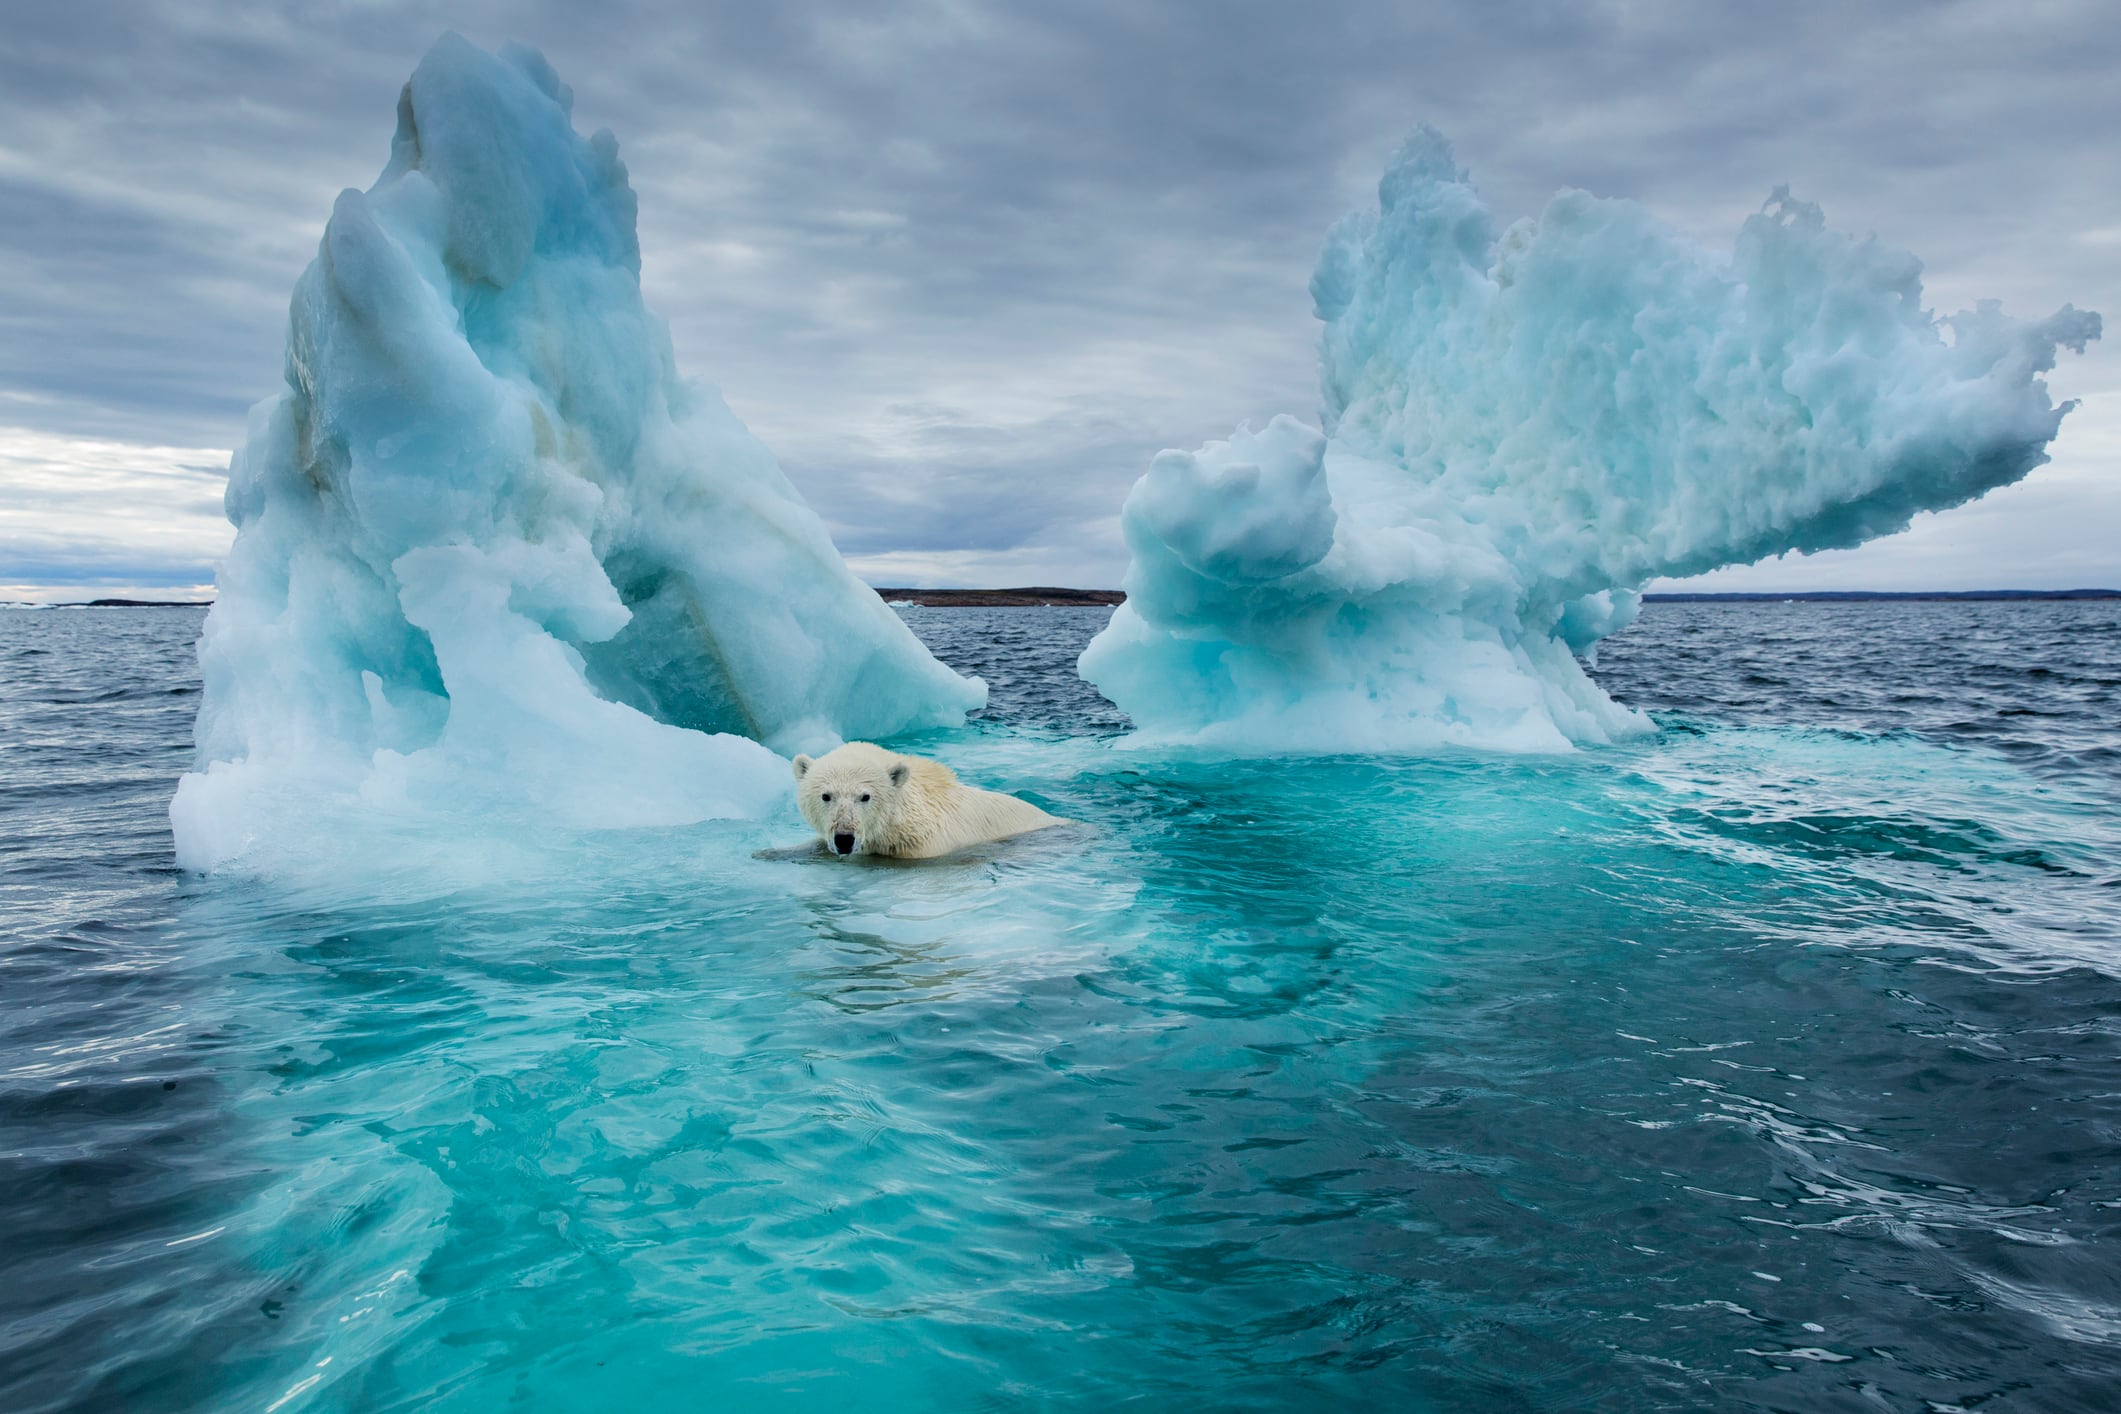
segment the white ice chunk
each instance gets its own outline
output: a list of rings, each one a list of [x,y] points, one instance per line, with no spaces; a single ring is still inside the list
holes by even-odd
[[[238,530],[202,640],[198,764],[171,806],[180,863],[195,868],[342,824],[355,809],[400,809],[468,820],[510,815],[574,825],[666,824],[764,812],[786,798],[789,774],[776,754],[960,722],[985,689],[946,670],[848,568],[779,468],[710,388],[678,380],[666,328],[642,304],[635,198],[609,132],[584,140],[571,126],[571,94],[534,50],[487,53],[450,34],[424,58],[401,96],[391,160],[372,189],[340,195],[317,256],[293,295],[284,391],[258,406],[231,468],[227,509]]]
[[[2069,405],[2052,406],[2043,379],[2061,345],[2081,351],[2100,319],[2067,307],[2037,324],[2008,321],[1992,303],[1940,321],[1922,308],[1918,261],[1901,251],[1827,230],[1818,209],[1778,191],[1725,257],[1706,252],[1634,204],[1570,191],[1500,235],[1441,136],[1423,129],[1402,149],[1380,184],[1378,209],[1344,219],[1329,239],[1311,284],[1322,336],[1325,439],[1287,417],[1197,453],[1162,453],[1125,505],[1128,601],[1082,658],[1082,673],[1132,716],[1143,738],[1266,751],[1420,749],[1449,744],[1538,750],[1609,741],[1649,727],[1591,683],[1575,658],[1633,618],[1643,583],[1783,553],[1851,546],[2020,478],[2040,463]]]

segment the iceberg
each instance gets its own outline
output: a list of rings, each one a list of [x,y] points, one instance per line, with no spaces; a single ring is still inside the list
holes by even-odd
[[[1820,210],[1780,190],[1743,225],[1730,255],[1709,253],[1632,202],[1564,190],[1540,213],[1500,232],[1442,136],[1423,128],[1401,149],[1380,182],[1377,208],[1345,218],[1331,233],[1310,285],[1322,332],[1322,428],[1285,416],[1194,451],[1160,453],[1123,506],[1127,601],[1081,657],[1081,673],[1135,721],[1136,739],[1266,753],[1484,748],[1540,751],[1614,742],[1652,728],[1593,684],[1578,658],[1634,617],[1644,583],[1783,554],[1853,546],[2017,480],[2042,463],[2070,403],[2052,406],[2041,374],[2100,334],[2099,316],[2067,307],[2037,323],[2007,320],[1993,302],[1941,319],[1923,309],[1919,261],[1905,252],[1827,229]]]
[[[986,689],[944,668],[846,564],[774,460],[711,389],[679,380],[666,327],[642,303],[635,197],[608,131],[584,140],[572,127],[571,94],[538,52],[517,46],[491,54],[452,34],[434,45],[402,92],[389,163],[369,190],[343,192],[292,301],[283,390],[257,406],[231,468],[225,506],[238,529],[199,648],[204,690],[196,727],[197,759],[170,808],[180,864],[212,868],[263,842],[329,830],[336,815],[437,812],[451,818],[518,816],[576,826],[665,825],[757,815],[786,801],[792,778],[780,754],[961,722]]]

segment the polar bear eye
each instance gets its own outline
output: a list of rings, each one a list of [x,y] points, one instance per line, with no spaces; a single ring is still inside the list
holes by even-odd
[[[829,792],[821,793],[821,800],[825,803],[830,803],[833,799],[833,794]]]
[[[872,797],[869,793],[863,793],[859,798],[861,803],[866,803],[870,802]]]

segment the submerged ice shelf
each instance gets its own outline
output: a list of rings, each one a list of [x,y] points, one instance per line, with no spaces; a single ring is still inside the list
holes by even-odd
[[[1134,719],[1142,738],[1263,751],[1399,750],[1456,744],[1530,751],[1613,741],[1649,726],[1586,678],[1575,656],[1633,619],[1642,584],[1781,554],[1852,546],[2016,480],[2041,463],[2069,405],[2052,406],[2043,378],[2061,345],[2079,351],[2100,332],[2099,316],[2068,307],[2037,323],[2009,321],[1993,303],[1940,320],[1922,308],[1919,262],[1907,253],[1828,230],[1818,209],[1780,192],[1744,225],[1729,257],[1706,252],[1632,203],[1563,191],[1540,214],[1500,233],[1442,137],[1425,128],[1400,151],[1380,183],[1378,209],[1348,217],[1331,234],[1310,286],[1322,335],[1323,432],[1286,416],[1194,451],[1161,453],[1126,502],[1127,602],[1082,657],[1082,673]]]
[[[344,191],[292,302],[284,390],[257,406],[232,466],[226,505],[238,531],[203,638],[198,763],[171,807],[180,863],[206,868],[286,831],[318,831],[335,800],[365,811],[534,812],[574,824],[662,824],[757,813],[783,801],[790,775],[777,754],[963,721],[985,689],[945,669],[849,569],[773,459],[712,390],[677,378],[668,333],[641,301],[635,197],[608,131],[586,140],[572,129],[571,95],[537,52],[515,46],[492,55],[451,34],[426,55],[402,94],[389,164],[369,191]]]

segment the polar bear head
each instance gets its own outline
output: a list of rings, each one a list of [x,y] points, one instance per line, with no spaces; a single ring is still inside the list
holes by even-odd
[[[869,743],[857,742],[844,745],[817,759],[798,754],[793,761],[800,812],[832,852],[842,855],[874,851],[895,824],[900,794],[909,777],[910,765],[906,759]]]

